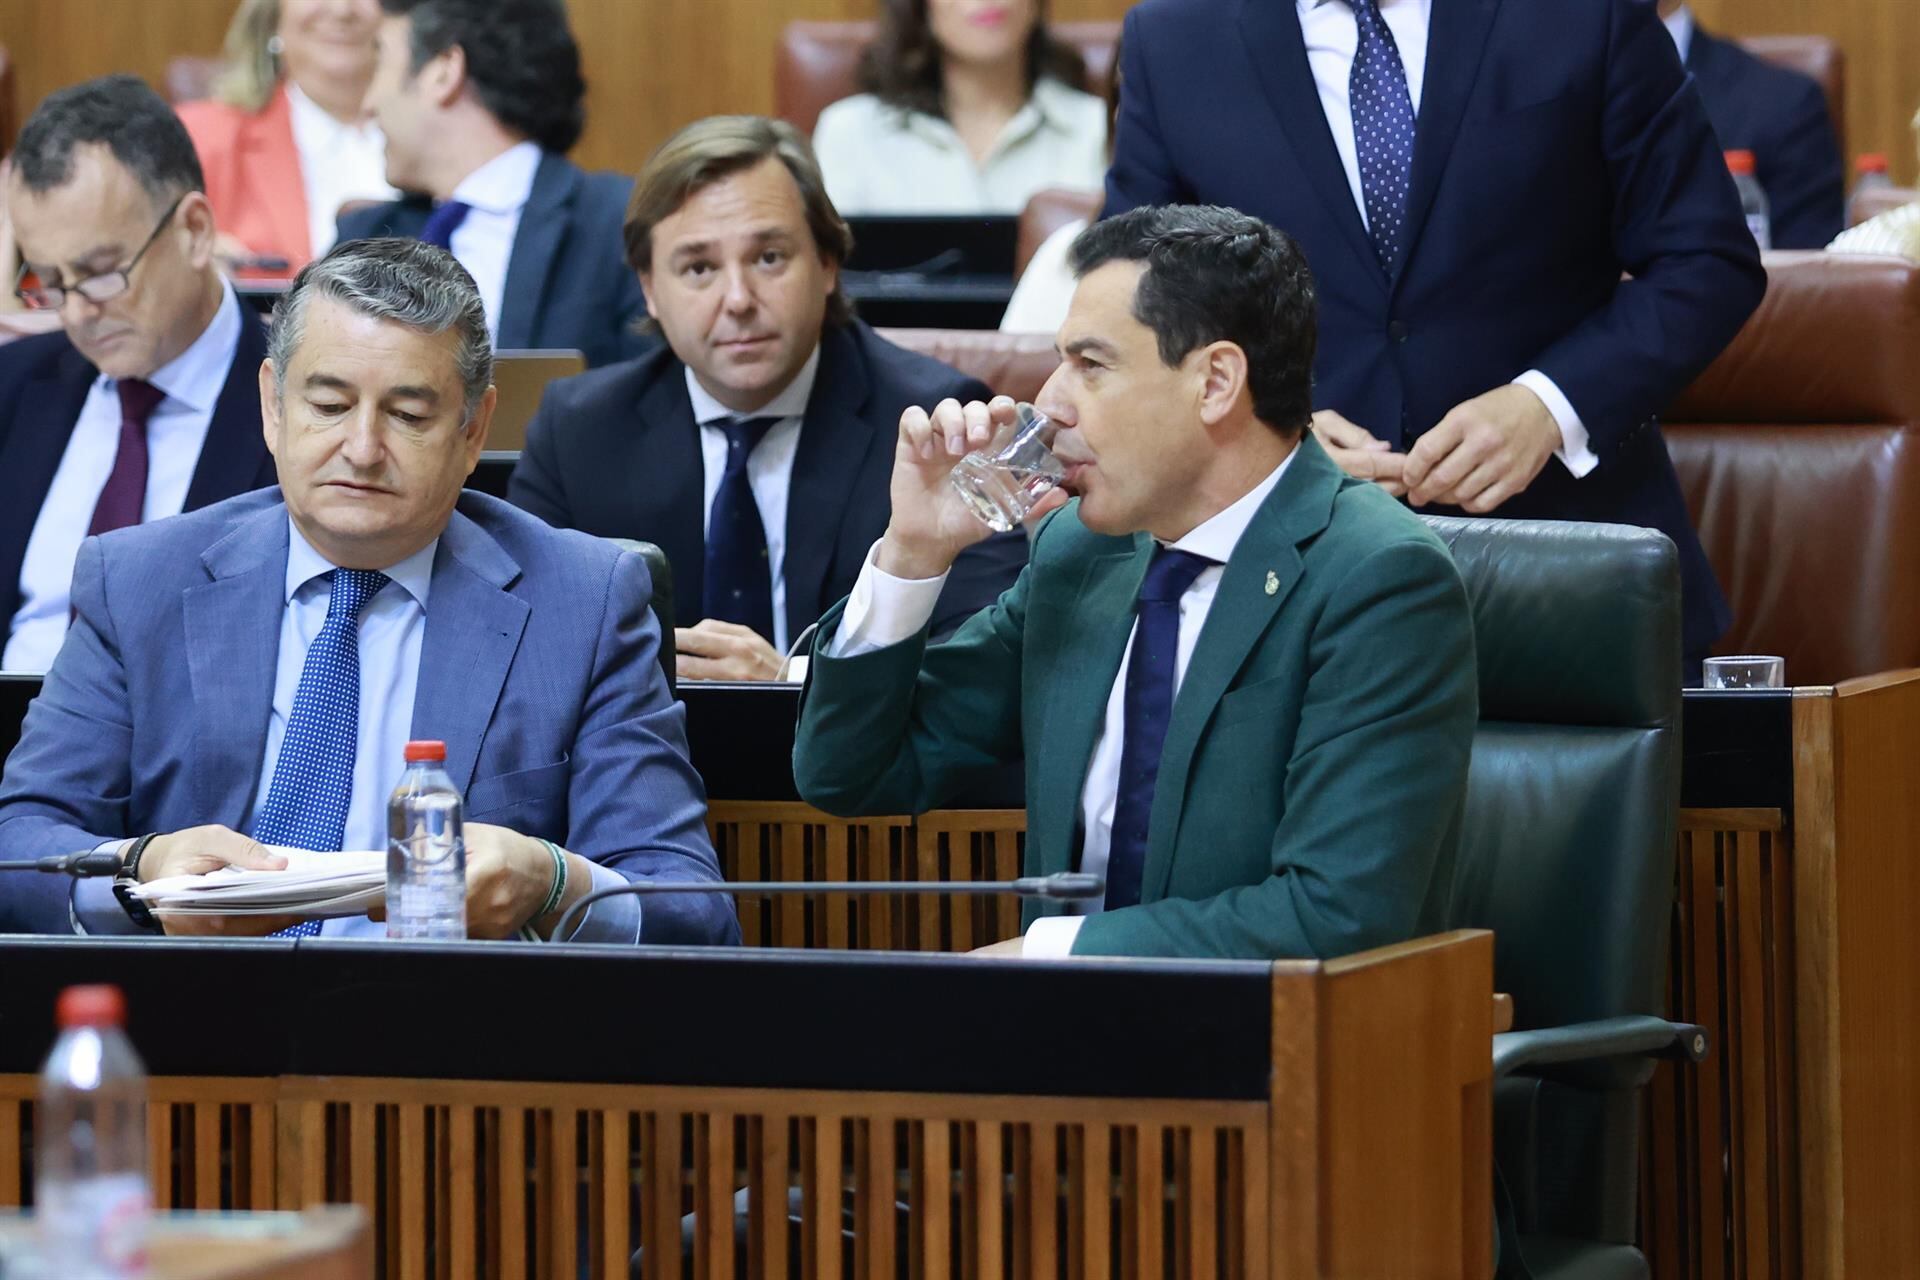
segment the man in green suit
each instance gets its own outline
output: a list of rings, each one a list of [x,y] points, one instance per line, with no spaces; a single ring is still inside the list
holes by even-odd
[[[848,598],[821,620],[793,756],[800,795],[836,815],[919,812],[938,806],[995,765],[1025,756],[1029,873],[1081,870],[1105,875],[1107,896],[1084,914],[1030,916],[1022,953],[1262,958],[1327,957],[1387,944],[1444,927],[1477,705],[1472,625],[1462,581],[1442,544],[1380,487],[1346,477],[1307,433],[1315,336],[1313,285],[1300,251],[1284,233],[1230,209],[1141,208],[1089,228],[1071,250],[1078,287],[1057,341],[1064,358],[1035,403],[1060,429],[1053,446],[1068,479],[1040,504],[1030,565],[1012,589],[941,645],[927,646],[926,623],[943,574],[960,550],[989,534],[950,489],[952,464],[1014,418],[1011,400],[905,411],[892,479],[892,520]]]

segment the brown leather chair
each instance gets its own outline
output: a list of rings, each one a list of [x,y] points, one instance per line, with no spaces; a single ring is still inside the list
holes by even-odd
[[[829,104],[858,92],[857,75],[860,58],[875,36],[876,24],[870,20],[850,21],[793,21],[784,26],[776,43],[774,77],[774,114],[810,136],[821,111]],[[1049,28],[1055,37],[1079,50],[1086,64],[1086,78],[1079,88],[1098,93],[1110,74],[1120,27],[1119,21],[1055,22]]]
[[[1066,188],[1046,188],[1030,197],[1019,218],[1013,274],[1017,280],[1025,271],[1034,254],[1047,239],[1062,227],[1076,221],[1091,221],[1097,217],[1103,202],[1103,193]]]
[[[1022,401],[1032,401],[1060,361],[1052,345],[1052,335],[1005,333],[994,330],[882,329],[878,332],[889,341],[941,361],[984,382],[995,395],[1004,394]]]
[[[168,61],[164,78],[164,92],[169,102],[176,105],[189,102],[206,100],[212,96],[212,88],[223,67],[222,60],[214,57],[178,56]]]
[[[1849,200],[1849,213],[1850,225],[1857,225],[1885,212],[1920,201],[1920,189],[1891,186],[1860,192]]]
[[[1734,622],[1716,652],[1781,654],[1793,685],[1820,684],[1920,664],[1920,358],[1920,267],[1900,259],[1810,252],[1768,253],[1769,287],[1763,304],[1726,351],[1665,415],[1665,433],[1693,519],[1732,608]]]
[[[0,44],[0,155],[5,155],[12,150],[18,127],[14,65],[8,49]]]
[[[1845,118],[1845,60],[1843,51],[1831,38],[1821,35],[1763,35],[1739,37],[1736,42],[1748,52],[1766,61],[1808,75],[1820,85],[1825,95],[1841,154],[1847,156]]]

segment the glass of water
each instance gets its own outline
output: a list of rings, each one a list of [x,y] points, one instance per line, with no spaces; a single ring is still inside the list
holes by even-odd
[[[1704,661],[1704,686],[1708,689],[1768,689],[1784,687],[1784,659],[1777,656],[1753,655],[1709,657]]]
[[[975,516],[994,530],[1005,533],[1017,527],[1046,493],[1059,486],[1065,478],[1065,467],[1050,451],[1057,428],[1028,402],[1016,406],[1016,422],[998,433],[986,448],[965,455],[949,474],[952,485]]]

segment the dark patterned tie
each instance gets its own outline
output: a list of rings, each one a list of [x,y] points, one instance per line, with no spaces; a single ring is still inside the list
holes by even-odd
[[[770,561],[765,529],[748,477],[748,458],[770,429],[782,420],[776,416],[747,419],[730,419],[715,423],[726,435],[728,450],[724,471],[710,511],[705,546],[703,599],[705,616],[748,626],[772,643],[774,637]]]
[[[378,571],[335,569],[325,622],[307,651],[267,797],[253,821],[251,834],[259,842],[312,850],[339,851],[351,803],[359,726],[359,615],[365,605],[390,579]],[[307,937],[320,933],[319,921],[307,921],[281,931],[276,936]]]
[[[147,426],[152,413],[165,398],[165,392],[141,379],[119,379],[117,386],[122,412],[117,450],[112,468],[97,501],[88,529],[90,536],[141,523],[149,469]]]
[[[1159,547],[1142,584],[1137,603],[1137,622],[1125,684],[1123,742],[1107,873],[1105,907],[1110,910],[1139,903],[1153,794],[1174,698],[1180,600],[1201,572],[1217,562],[1191,553]]]
[[[1397,272],[1403,260],[1411,164],[1415,134],[1415,115],[1404,67],[1393,37],[1379,9],[1379,0],[1349,0],[1356,18],[1357,44],[1350,74],[1350,104],[1368,229],[1379,259],[1390,277]]]
[[[447,200],[434,209],[419,236],[421,242],[450,250],[451,237],[464,221],[471,209],[470,205],[457,200]]]

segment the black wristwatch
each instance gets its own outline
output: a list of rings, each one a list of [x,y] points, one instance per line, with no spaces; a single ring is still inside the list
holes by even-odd
[[[155,832],[135,838],[123,857],[121,869],[112,882],[112,892],[126,913],[138,927],[149,931],[158,930],[159,923],[147,906],[133,892],[133,886],[139,883],[138,874],[139,862],[147,847],[157,837]]]

